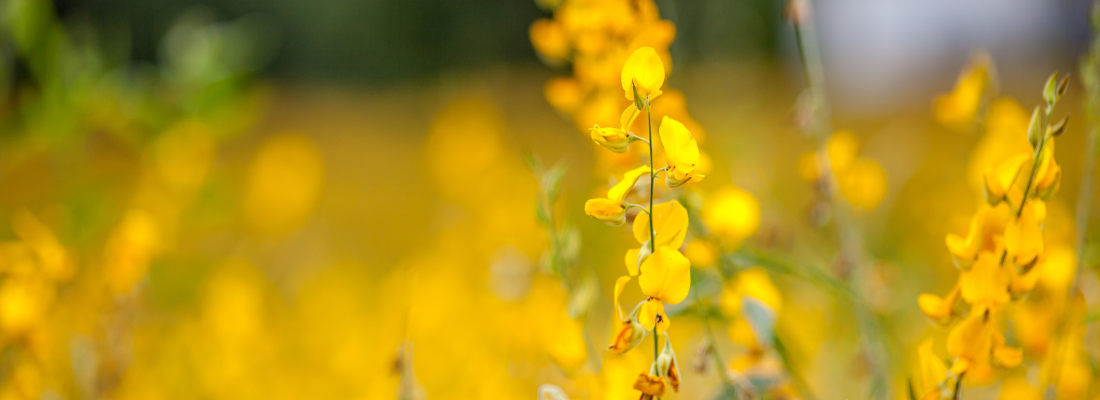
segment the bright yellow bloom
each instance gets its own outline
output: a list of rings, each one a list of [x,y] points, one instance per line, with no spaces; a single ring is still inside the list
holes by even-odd
[[[1023,357],[1018,349],[1006,347],[1004,336],[993,327],[992,310],[988,305],[977,304],[972,308],[970,316],[960,322],[950,333],[947,340],[947,347],[948,353],[956,358],[955,364],[951,368],[953,372],[960,373],[965,372],[967,380],[976,383],[987,382],[995,376],[992,366],[1008,368],[1018,366]]]
[[[1040,156],[1041,158],[1039,169],[1036,173],[1034,186],[1035,194],[1042,199],[1048,199],[1052,194],[1058,190],[1060,184],[1061,170],[1054,157],[1054,139],[1048,139]]]
[[[925,293],[920,295],[918,299],[919,307],[926,316],[941,325],[945,325],[950,322],[954,314],[953,312],[954,306],[959,297],[960,289],[957,284],[945,298],[941,298],[935,295]]]
[[[620,354],[629,350],[639,345],[645,337],[647,331],[637,320],[636,312],[624,318],[622,310],[619,301],[620,294],[625,286],[630,280],[630,276],[621,276],[616,282],[614,292],[614,297],[615,307],[621,322],[611,342],[607,348],[616,354]]]
[[[678,187],[691,180],[698,181],[702,180],[704,176],[695,172],[695,167],[700,161],[698,146],[694,138],[682,123],[666,116],[662,120],[659,130],[660,139],[665,151],[667,161],[666,178],[666,184],[672,188]]]
[[[1008,258],[1018,265],[1023,266],[1032,264],[1042,254],[1044,245],[1041,225],[1046,216],[1046,207],[1044,201],[1037,199],[1032,199],[1025,204],[1019,218],[1010,219],[1004,231],[1004,240]]]
[[[629,105],[624,111],[620,120],[620,128],[616,128],[608,127],[602,128],[595,124],[590,130],[591,137],[594,142],[615,153],[624,153],[629,150],[629,144],[637,138],[627,131],[640,112],[634,105]]]
[[[732,249],[740,246],[743,240],[752,235],[758,230],[760,223],[760,207],[758,202],[750,193],[734,186],[730,185],[717,190],[705,198],[701,213],[703,221],[724,247]]]
[[[1000,263],[1000,255],[984,252],[979,255],[978,259],[971,268],[964,270],[960,273],[959,281],[962,296],[969,304],[979,304],[998,305],[1006,303],[1011,299],[1008,290],[1010,279],[1010,274]]]
[[[940,390],[939,385],[946,379],[948,370],[942,359],[935,355],[932,349],[934,341],[930,338],[922,342],[918,349],[918,359],[920,370],[920,379],[917,394],[920,399],[939,399]]]
[[[639,283],[643,294],[670,304],[677,304],[686,298],[690,287],[690,262],[675,249],[668,247],[660,247],[641,265]]]
[[[1007,199],[1014,184],[1021,176],[1020,172],[1025,162],[1031,161],[1031,154],[1025,153],[1021,153],[1010,158],[1001,163],[995,168],[991,168],[986,171],[984,181],[987,200],[990,204],[996,204]],[[1022,195],[1020,194],[1015,194],[1014,198]]]
[[[665,78],[665,69],[661,59],[653,48],[648,46],[637,49],[626,61],[622,68],[621,77],[622,87],[628,100],[635,101],[634,91],[635,87],[639,94],[646,97],[650,101],[660,95]]]
[[[945,239],[946,245],[960,268],[968,268],[971,263],[977,259],[979,252],[999,252],[998,247],[1011,213],[1006,204],[1002,204],[992,207],[983,203],[973,217],[966,238],[953,234],[947,234]]]
[[[659,333],[665,331],[670,323],[664,311],[663,302],[671,304],[677,304],[685,299],[689,291],[691,282],[690,271],[690,262],[675,249],[668,247],[658,247],[656,251],[643,262],[640,268],[639,284],[643,293],[650,298],[641,307],[638,321],[650,331],[657,325]]]
[[[608,192],[607,198],[597,198],[586,201],[585,206],[585,210],[586,214],[609,225],[616,226],[622,225],[625,221],[625,204],[623,200],[625,196],[641,176],[650,173],[650,168],[647,166],[641,166],[626,173],[622,181],[612,187]]]
[[[688,226],[688,216],[687,211],[678,201],[674,200],[665,203],[654,205],[652,210],[655,229],[653,248],[666,247],[678,250],[684,242]],[[641,248],[628,250],[625,257],[625,262],[630,276],[638,276],[638,265],[649,256],[650,236],[649,217],[640,214],[633,222],[633,236],[641,244]]]
[[[991,61],[988,55],[982,54],[973,55],[970,65],[960,75],[952,92],[938,97],[933,104],[933,111],[938,122],[955,129],[964,129],[970,126],[974,121],[984,95],[993,81],[990,77]]]

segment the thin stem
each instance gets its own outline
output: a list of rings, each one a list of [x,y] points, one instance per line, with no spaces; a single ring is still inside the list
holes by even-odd
[[[1017,219],[1021,216],[1029,194],[1041,162],[1042,152],[1046,143],[1046,133],[1048,129],[1047,125],[1049,122],[1049,113],[1054,107],[1049,106],[1040,115],[1041,126],[1043,131],[1038,144],[1034,150],[1032,166],[1027,183],[1015,215]],[[1004,264],[1006,260],[1008,251],[1006,247],[1002,253],[1000,264]]]
[[[957,378],[953,393],[952,400],[957,400],[961,399],[961,384],[964,376],[966,373],[965,371],[960,374]]]
[[[704,313],[701,322],[705,337],[711,348],[711,353],[715,368],[723,385],[726,394],[726,398],[737,398],[737,388],[729,381],[729,377],[725,372],[726,367],[718,351],[713,334],[708,323],[708,319]]]
[[[651,106],[647,97],[646,104],[648,135],[649,139],[647,142],[649,149],[649,161],[651,171],[654,171],[654,154],[652,140],[652,129]],[[651,251],[655,253],[655,233],[652,213],[649,213],[649,223]],[[649,196],[649,209],[652,209],[654,201],[654,195],[655,175],[651,173],[650,175]]]
[[[652,140],[652,125],[651,106],[648,97],[645,102],[647,115],[648,138],[647,142],[649,149],[649,156],[650,170],[653,171],[654,167],[654,154]],[[658,345],[659,341],[657,330],[660,318],[664,317],[658,314],[653,330],[653,348],[654,362],[656,363],[659,353]],[[650,243],[652,253],[656,251],[655,244],[655,234],[653,217],[652,212],[647,212],[649,219]],[[655,174],[650,173],[649,198],[649,210],[653,209],[654,197]]]
[[[825,94],[824,70],[819,47],[812,22],[808,17],[794,21],[793,24],[804,76],[812,103],[812,132],[818,142],[819,166],[821,170],[825,194],[833,211],[841,261],[846,262],[849,267],[846,273],[845,286],[849,291],[855,292],[856,275],[860,272],[863,256],[856,229],[848,214],[848,210],[842,206],[844,200],[839,194],[839,185],[833,173],[827,150],[828,139],[832,131],[829,104]],[[864,349],[875,366],[877,386],[888,391],[887,380],[890,375],[890,356],[888,348],[875,348],[884,345],[882,334],[877,328],[879,321],[869,308],[856,306],[857,316],[862,326],[861,333],[867,340]],[[884,354],[876,354],[879,350]],[[888,393],[882,397],[890,397]]]

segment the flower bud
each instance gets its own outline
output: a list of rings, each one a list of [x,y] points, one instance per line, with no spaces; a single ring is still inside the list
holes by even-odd
[[[647,332],[647,331],[636,319],[633,315],[622,322],[614,338],[607,348],[614,353],[621,354],[634,348],[641,344]]]
[[[601,198],[586,200],[585,207],[586,214],[602,222],[611,226],[620,226],[625,223],[626,215],[626,211],[621,202],[615,202],[609,199]]]
[[[666,332],[665,337],[665,344],[664,348],[656,360],[656,366],[659,376],[665,379],[675,392],[678,392],[678,388],[680,383],[680,374],[677,361]]]
[[[626,132],[620,129],[608,127],[602,128],[597,125],[590,129],[591,137],[594,142],[607,149],[615,153],[624,153],[629,150],[629,145],[632,140],[631,136]]]
[[[1028,131],[1028,140],[1033,148],[1037,148],[1042,140],[1042,135],[1046,132],[1043,132],[1043,128],[1041,125],[1041,112],[1040,106],[1036,106],[1033,111],[1029,124]]]

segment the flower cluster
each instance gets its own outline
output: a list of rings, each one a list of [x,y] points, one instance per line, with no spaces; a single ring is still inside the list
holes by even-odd
[[[637,112],[620,114],[621,105],[620,80],[629,100],[634,96],[626,81],[621,81],[621,69],[629,56],[638,48],[650,48],[654,56],[649,62],[660,64],[662,73],[646,75],[650,71],[657,71],[651,64],[635,75],[642,91],[656,85],[655,92],[642,92],[654,102],[653,116],[659,121],[668,116],[680,122],[698,140],[703,140],[704,130],[688,114],[684,95],[679,91],[661,87],[666,73],[672,70],[672,58],[668,49],[676,35],[676,27],[669,21],[660,19],[656,4],[651,0],[582,0],[552,3],[553,17],[536,20],[531,26],[529,33],[532,44],[540,58],[548,65],[556,67],[571,67],[573,75],[551,79],[544,87],[546,100],[559,112],[569,116],[580,131],[611,151],[596,153],[600,172],[620,172],[647,156],[640,148],[632,152],[627,144],[638,139],[625,134],[633,128],[644,128],[640,122],[636,125]],[[706,169],[706,157],[702,156],[703,163],[697,168]]]
[[[619,278],[615,285],[615,307],[621,323],[607,349],[617,353],[623,353],[639,345],[649,331],[654,335],[654,362],[650,370],[639,374],[634,387],[641,392],[643,399],[663,396],[668,386],[678,392],[680,380],[675,356],[665,333],[671,323],[664,304],[678,304],[687,297],[691,284],[690,262],[680,251],[688,229],[688,212],[677,200],[654,204],[653,190],[657,176],[663,173],[667,187],[674,188],[704,178],[695,169],[700,157],[696,140],[683,124],[667,116],[663,117],[658,133],[666,151],[666,165],[654,171],[652,151],[651,101],[661,94],[666,71],[656,50],[643,46],[629,57],[622,68],[621,81],[625,96],[631,102],[623,113],[623,121],[633,120],[644,109],[649,122],[647,139],[643,139],[626,130],[629,124],[624,122],[624,130],[619,132],[624,141],[643,141],[649,144],[651,166],[641,166],[626,173],[620,183],[612,187],[607,197],[588,200],[585,205],[586,214],[615,227],[625,223],[627,208],[639,208],[644,215],[638,214],[633,222],[632,232],[641,247],[626,251],[625,262],[628,274]],[[626,284],[635,276],[643,293],[647,298],[636,306],[630,314],[624,315],[618,299]],[[642,176],[648,177],[650,193],[647,206],[627,203],[624,198]],[[658,339],[662,333],[666,336],[664,351],[656,355]],[[594,140],[612,151],[618,151],[616,146]]]
[[[1067,86],[1068,79],[1058,80],[1056,74],[1049,79],[1044,92],[1045,105],[1036,107],[1031,117],[1027,135],[1032,148],[987,167],[983,175],[983,186],[986,200],[975,213],[966,234],[947,234],[946,245],[960,271],[957,282],[945,297],[923,293],[919,299],[919,306],[926,316],[939,325],[952,326],[946,342],[946,350],[954,359],[949,367],[936,357],[930,340],[922,345],[918,354],[921,367],[920,396],[937,400],[946,391],[945,384],[950,379],[975,383],[988,382],[995,378],[997,368],[1013,368],[1023,361],[1022,350],[1008,345],[998,323],[1005,305],[1026,296],[1036,285],[1048,259],[1043,236],[1043,223],[1047,216],[1047,201],[1059,188],[1061,170],[1054,157],[1054,139],[1065,130],[1066,119],[1050,124],[1051,113]]]

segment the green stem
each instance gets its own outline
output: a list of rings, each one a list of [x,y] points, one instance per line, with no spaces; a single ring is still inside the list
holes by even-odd
[[[651,107],[648,97],[646,103],[648,134],[648,138],[647,142],[649,149],[650,176],[649,195],[649,210],[653,210],[654,196],[655,176],[652,172],[654,168],[654,154],[652,140],[652,124]],[[664,317],[658,315],[653,328],[653,347],[654,363],[656,363],[659,353],[659,339],[657,330],[659,319]],[[656,252],[654,222],[652,212],[647,212],[649,220],[650,242],[651,252]]]
[[[723,385],[727,399],[734,399],[738,398],[737,389],[729,380],[729,376],[725,373],[726,367],[718,351],[715,340],[708,323],[708,319],[704,313],[701,322],[705,337],[710,346],[712,358],[715,365],[716,373],[718,373]]]
[[[840,255],[840,260],[849,266],[843,285],[849,292],[857,292],[853,286],[858,282],[856,278],[861,271],[863,252],[859,243],[858,234],[846,208],[842,206],[843,200],[839,195],[839,185],[831,169],[831,165],[827,152],[827,142],[832,130],[828,100],[825,95],[824,69],[812,21],[808,17],[793,24],[803,72],[812,102],[812,132],[817,140],[820,163],[827,198],[833,211]],[[868,341],[864,346],[876,372],[872,392],[879,388],[887,392],[891,365],[889,350],[885,348],[882,334],[877,327],[880,323],[870,309],[857,304],[856,313],[863,327],[860,332]],[[888,393],[884,393],[883,399],[890,397]],[[852,298],[859,298],[858,294]]]

